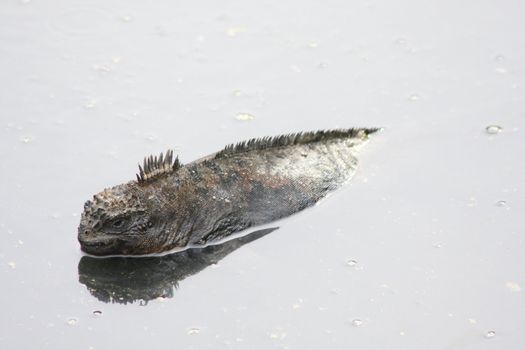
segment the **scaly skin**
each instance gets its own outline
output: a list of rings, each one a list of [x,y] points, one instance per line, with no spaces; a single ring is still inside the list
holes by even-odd
[[[78,232],[78,238],[83,251],[93,255],[140,255],[162,252],[191,245],[200,245],[223,238],[249,227],[266,223],[288,216],[314,204],[329,192],[339,187],[354,175],[357,164],[357,150],[377,129],[349,129],[289,135],[268,139],[255,140],[234,147],[230,146],[218,153],[184,166],[174,166],[167,171],[162,159],[156,170],[145,162],[145,167],[138,179],[106,190],[94,196],[93,201],[86,202]]]

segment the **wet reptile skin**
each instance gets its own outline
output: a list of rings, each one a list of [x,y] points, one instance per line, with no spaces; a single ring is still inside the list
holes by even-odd
[[[86,202],[78,231],[78,239],[84,252],[94,255],[139,255],[164,252],[176,248],[203,244],[224,238],[234,233],[253,226],[263,224],[288,216],[314,204],[329,192],[338,188],[352,177],[357,167],[357,149],[368,140],[369,135],[379,130],[374,128],[361,128],[292,134],[269,138],[256,139],[227,147],[222,151],[186,165],[182,165],[170,157],[148,160],[135,180],[102,191]]]

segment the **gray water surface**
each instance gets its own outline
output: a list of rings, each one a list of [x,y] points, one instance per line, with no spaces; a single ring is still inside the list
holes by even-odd
[[[321,349],[525,349],[525,268],[523,215],[525,208],[525,89],[525,4],[520,1],[235,1],[72,1],[6,0],[0,4],[0,349]],[[313,208],[278,223],[279,229],[205,251],[188,251],[176,257],[138,262],[92,261],[81,254],[75,235],[83,203],[99,190],[133,179],[143,156],[173,148],[185,163],[216,151],[229,143],[255,137],[301,131],[355,126],[386,127],[361,151],[360,168],[352,182]],[[501,132],[490,134],[484,129],[491,124],[501,126]]]

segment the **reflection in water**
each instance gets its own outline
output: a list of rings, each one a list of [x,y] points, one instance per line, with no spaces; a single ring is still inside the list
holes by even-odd
[[[85,285],[91,294],[101,301],[106,302],[113,302],[125,304],[140,300],[145,304],[149,301],[160,297],[165,298],[172,298],[175,290],[178,286],[178,282],[189,276],[199,272],[208,266],[216,263],[227,255],[243,245],[258,239],[270,233],[279,227],[257,230],[249,234],[220,244],[197,248],[192,248],[168,255],[157,257],[129,258],[123,257],[101,258],[95,258],[87,256],[82,257],[78,264],[79,282]]]

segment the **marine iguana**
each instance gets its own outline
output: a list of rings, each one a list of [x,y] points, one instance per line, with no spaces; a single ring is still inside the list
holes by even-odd
[[[357,149],[379,128],[353,128],[297,133],[249,140],[226,146],[223,150],[185,165],[170,151],[157,157],[147,157],[139,168],[137,179],[102,191],[85,203],[78,231],[78,239],[84,252],[97,256],[118,255],[143,255],[163,252],[188,246],[201,245],[224,238],[234,233],[256,225],[264,224],[290,215],[314,204],[329,192],[336,189],[351,178],[355,172],[357,164]]]

